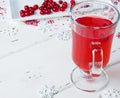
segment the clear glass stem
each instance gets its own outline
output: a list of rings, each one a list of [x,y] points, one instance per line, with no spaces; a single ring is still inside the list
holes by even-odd
[[[118,63],[120,63],[119,57],[118,59],[114,59],[115,56],[120,55],[120,48],[118,48],[117,50],[112,51],[112,53],[111,53],[111,57],[113,57],[111,58],[111,62],[106,66],[105,70],[107,70],[108,68],[111,68],[113,65],[117,65]],[[65,91],[66,90],[74,86],[72,82],[69,82],[64,85],[63,85],[57,88],[57,90],[56,93],[54,95],[59,94],[61,92]],[[113,58],[113,59],[112,58]]]

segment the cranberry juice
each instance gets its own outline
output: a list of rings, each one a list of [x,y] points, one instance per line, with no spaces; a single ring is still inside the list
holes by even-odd
[[[72,54],[73,60],[77,66],[81,68],[83,71],[88,72],[90,68],[90,65],[89,65],[92,61],[92,49],[99,46],[100,47],[102,48],[103,52],[103,68],[107,65],[108,61],[109,61],[111,48],[113,36],[113,34],[115,27],[114,28],[111,24],[113,23],[109,20],[101,17],[89,16],[86,16],[78,18],[76,20],[77,23],[72,23],[76,26],[74,28],[73,26],[72,33],[73,44],[72,49]],[[100,45],[98,45],[94,47],[95,46],[91,44],[94,43],[100,43]],[[96,59],[101,59],[101,57],[96,55],[97,56]]]

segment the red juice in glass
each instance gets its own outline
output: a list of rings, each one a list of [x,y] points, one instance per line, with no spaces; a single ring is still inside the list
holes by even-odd
[[[99,91],[106,87],[109,81],[109,78],[105,70],[104,69],[107,65],[109,61],[110,58],[113,36],[115,33],[116,27],[120,17],[119,12],[115,7],[107,3],[99,1],[94,0],[84,1],[78,3],[72,8],[71,9],[71,18],[72,38],[72,58],[77,67],[75,67],[72,71],[71,76],[71,80],[74,85],[79,89],[83,91],[90,92],[94,92]]]
[[[89,64],[92,62],[92,51],[94,48],[101,47],[103,51],[103,67],[102,65],[103,69],[107,64],[109,60],[110,56],[111,49],[113,36],[114,28],[112,25],[111,27],[112,23],[111,21],[102,17],[92,16],[85,16],[78,18],[75,20],[77,23],[76,27],[72,31],[72,37],[73,41],[72,45],[72,56],[73,60],[77,66],[81,69],[86,72],[89,72],[91,67],[90,66]],[[97,61],[98,59],[98,62],[101,58],[100,56],[96,54],[95,60]],[[104,28],[106,26],[110,26],[108,27],[110,28]],[[96,45],[95,43],[100,43]],[[85,27],[86,26],[88,27]]]

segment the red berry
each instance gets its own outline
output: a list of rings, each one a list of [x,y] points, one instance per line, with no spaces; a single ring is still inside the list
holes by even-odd
[[[71,7],[75,6],[76,3],[75,0],[71,0],[70,3],[71,3]]]
[[[50,0],[44,0],[44,2],[48,2]]]
[[[59,4],[62,4],[64,2],[61,0],[59,0]]]
[[[42,9],[40,12],[41,15],[44,15],[45,13]]]
[[[49,3],[52,3],[54,1],[52,0],[48,0]]]
[[[50,4],[48,2],[47,7],[49,9],[51,9],[52,8]]]
[[[30,16],[30,13],[29,12],[25,12],[25,16]]]
[[[65,10],[65,8],[61,7],[60,6],[60,11],[64,12]]]
[[[67,9],[68,3],[66,1],[60,0],[58,2],[58,3],[53,0],[44,0],[44,1],[40,7],[37,5],[39,4],[34,4],[33,7],[26,5],[24,6],[24,10],[20,10],[20,12],[19,12],[21,17],[29,16],[34,14],[35,13],[35,9],[36,10],[39,8],[40,12],[41,15],[50,14],[51,14],[53,10],[53,12],[63,11],[61,12],[65,11],[66,7]],[[76,0],[72,0],[70,1],[73,6],[75,3],[74,1]]]
[[[25,14],[21,13],[20,15],[21,17],[25,17]]]
[[[34,10],[37,10],[38,9],[38,5],[36,3],[33,7]]]
[[[41,6],[40,5],[39,10],[43,10],[44,8],[45,7]]]
[[[59,10],[59,6],[55,6],[51,9],[55,12],[58,12]]]
[[[29,10],[34,10],[34,8],[33,7],[29,7]]]
[[[63,2],[62,5],[63,8],[67,8],[68,5],[67,2]]]
[[[29,10],[24,10],[25,12],[29,12]]]
[[[20,14],[22,13],[26,13],[25,12],[24,10],[20,10]]]
[[[25,11],[24,10],[20,10],[20,15],[21,17],[25,17]]]
[[[56,4],[56,2],[52,2],[51,5],[53,8]]]
[[[43,10],[47,10],[49,8],[45,7],[44,8]]]
[[[45,7],[46,7],[48,2],[43,2],[42,6]]]
[[[29,13],[31,15],[35,14],[34,13],[34,10],[30,10]]]
[[[25,10],[29,10],[29,6],[27,5],[25,5],[24,8]]]
[[[47,9],[46,11],[45,9],[45,14],[50,14],[51,12],[51,10]]]

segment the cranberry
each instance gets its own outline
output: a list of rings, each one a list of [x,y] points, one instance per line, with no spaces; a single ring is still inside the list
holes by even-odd
[[[65,10],[65,8],[61,7],[60,6],[60,11],[64,12]]]
[[[27,5],[25,5],[24,8],[25,10],[29,10],[29,6]]]
[[[34,9],[33,7],[29,7],[29,11],[31,10],[35,10]]]
[[[34,10],[30,10],[29,13],[31,15],[35,14],[34,13]]]
[[[56,2],[52,2],[51,5],[53,8],[57,3]]]
[[[43,2],[42,6],[46,7],[48,2]]]
[[[59,5],[58,7],[57,5],[52,8],[52,9],[54,12],[58,12],[59,10]]]
[[[22,10],[21,9],[20,14],[21,17],[25,17],[25,12],[26,11]]]
[[[42,9],[40,12],[41,15],[44,15],[45,13]]]
[[[36,3],[33,7],[34,10],[37,10],[38,9],[38,5]]]
[[[47,9],[45,10],[45,14],[50,14],[51,12],[51,10]]]
[[[25,13],[29,13],[29,10],[25,10]]]
[[[25,17],[25,14],[21,13],[20,15],[21,17]]]
[[[71,0],[70,3],[71,3],[71,7],[75,6],[76,3],[75,0]]]
[[[50,0],[44,0],[44,2],[48,2]]]
[[[63,8],[67,8],[68,5],[67,2],[63,2],[62,5]]]
[[[29,12],[25,12],[25,16],[30,16],[30,13]]]
[[[49,3],[52,3],[54,1],[52,0],[48,0]]]
[[[50,4],[48,2],[47,7],[49,9],[51,9],[52,8]]]
[[[45,7],[44,8],[43,10],[47,10],[49,8]]]
[[[45,7],[41,6],[40,5],[39,10],[43,10],[44,8]]]
[[[25,13],[25,11],[24,10],[20,10],[20,14]]]
[[[64,2],[61,0],[58,1],[60,5],[61,4]]]
[[[37,9],[41,10],[40,11],[40,13],[41,15],[50,14],[53,12],[63,11],[61,12],[66,11],[64,10],[68,7],[68,3],[66,1],[60,0],[57,2],[53,0],[44,0],[41,6],[39,8],[38,4],[34,4],[32,7],[27,5],[24,6],[24,10],[20,10],[20,12],[19,12],[21,17],[29,16],[34,14]],[[72,2],[76,0],[71,0],[71,4],[74,4],[74,2]]]

